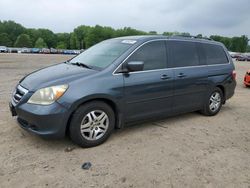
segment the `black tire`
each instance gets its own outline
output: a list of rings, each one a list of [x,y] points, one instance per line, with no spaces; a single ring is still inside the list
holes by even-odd
[[[71,140],[75,143],[82,147],[93,147],[101,144],[105,142],[111,134],[114,129],[115,125],[115,116],[114,112],[110,106],[104,102],[100,101],[93,101],[85,104],[79,107],[74,113],[70,123],[69,132]],[[81,125],[83,118],[85,118],[87,114],[95,110],[97,111],[101,111],[105,112],[108,117],[109,122],[106,131],[101,138],[94,140],[89,140],[85,138],[84,137],[81,132]]]
[[[224,99],[223,93],[221,89],[217,87],[208,95],[208,96],[205,102],[204,107],[201,111],[202,114],[208,116],[213,116],[217,114],[220,110],[222,106]],[[218,93],[220,96],[220,103],[217,109],[213,111],[213,110],[210,109],[210,100],[211,96],[215,94],[216,93]]]

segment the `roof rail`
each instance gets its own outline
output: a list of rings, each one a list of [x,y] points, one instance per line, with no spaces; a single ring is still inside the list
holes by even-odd
[[[173,35],[169,37],[183,37],[195,39],[202,39],[209,40],[213,41],[213,39],[206,37],[195,36],[187,35]]]

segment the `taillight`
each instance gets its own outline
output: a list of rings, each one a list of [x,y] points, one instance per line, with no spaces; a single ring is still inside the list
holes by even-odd
[[[232,76],[235,81],[236,79],[236,71],[234,71],[236,70],[232,71]]]

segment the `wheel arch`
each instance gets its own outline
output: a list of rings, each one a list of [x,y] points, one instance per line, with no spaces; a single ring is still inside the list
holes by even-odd
[[[87,103],[95,101],[100,101],[105,103],[109,105],[113,110],[115,114],[115,128],[117,128],[118,129],[123,127],[122,120],[122,115],[121,110],[119,106],[114,100],[109,97],[101,96],[97,97],[91,97],[87,99],[84,99],[80,100],[74,104],[72,109],[71,109],[69,118],[68,118],[66,126],[65,133],[66,134],[68,133],[71,120],[74,113],[79,107]]]
[[[223,104],[225,104],[226,98],[225,87],[222,85],[218,85],[215,87],[217,87],[222,91],[223,97]]]

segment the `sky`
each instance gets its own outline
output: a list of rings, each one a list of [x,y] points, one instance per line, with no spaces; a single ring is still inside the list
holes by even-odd
[[[250,39],[250,0],[38,0],[0,0],[0,20],[12,20],[19,23],[28,28],[47,28],[55,32],[71,32],[76,27],[80,25],[88,25],[92,26],[96,25],[109,26],[116,28],[131,27],[139,30],[148,31],[156,31],[161,34],[165,31],[171,31],[188,32],[193,35],[202,34],[206,36],[217,34],[231,37],[246,34]]]

